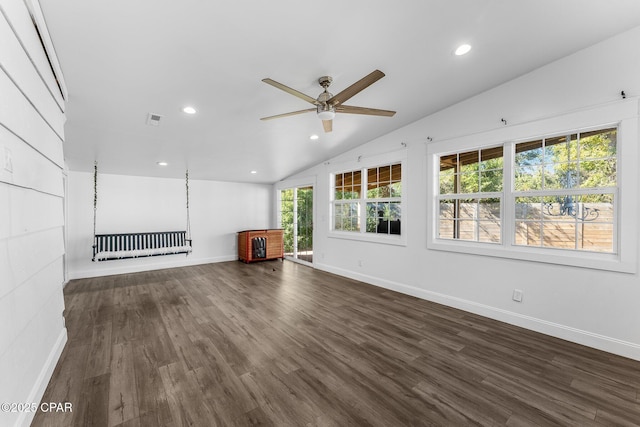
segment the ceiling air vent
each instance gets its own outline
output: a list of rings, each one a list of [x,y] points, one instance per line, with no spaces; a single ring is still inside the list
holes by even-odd
[[[151,113],[149,113],[147,117],[146,124],[152,126],[159,126],[162,116],[157,114]]]

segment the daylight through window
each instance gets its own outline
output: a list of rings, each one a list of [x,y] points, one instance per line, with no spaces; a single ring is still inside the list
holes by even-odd
[[[550,136],[543,138],[439,156],[437,237],[443,239],[524,246],[610,253],[616,253],[616,212],[618,189],[617,166],[617,127]],[[505,150],[512,150],[513,165],[503,162]],[[508,176],[513,188],[506,188],[504,176]],[[504,231],[509,230],[510,234],[505,240]],[[504,211],[512,212],[507,219]],[[509,210],[505,209],[504,203],[509,203]]]
[[[372,167],[334,174],[333,191],[333,230],[351,232],[372,234],[395,235],[401,235],[402,199],[402,167],[400,162],[394,164]]]

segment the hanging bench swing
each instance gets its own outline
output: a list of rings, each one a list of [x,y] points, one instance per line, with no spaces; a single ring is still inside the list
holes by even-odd
[[[186,197],[187,225],[185,231],[150,232],[136,233],[104,234],[96,234],[97,194],[97,162],[94,166],[94,233],[93,256],[92,261],[103,261],[175,254],[189,254],[192,250],[189,209],[189,180],[188,169],[186,173]]]

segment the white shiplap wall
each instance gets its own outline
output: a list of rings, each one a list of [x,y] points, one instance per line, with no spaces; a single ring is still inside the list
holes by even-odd
[[[64,101],[54,77],[25,3],[21,0],[0,0],[0,403],[38,403],[41,398],[66,341],[66,332],[63,319],[64,302],[63,297],[64,216],[63,151]],[[0,426],[28,425],[35,414],[24,412],[0,412]]]

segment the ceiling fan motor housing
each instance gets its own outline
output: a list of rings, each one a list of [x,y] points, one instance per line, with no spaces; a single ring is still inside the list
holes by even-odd
[[[322,120],[332,120],[335,116],[335,108],[331,105],[326,102],[334,96],[327,91],[325,86],[325,91],[320,94],[317,99],[318,103],[317,108],[317,113],[318,117]]]

